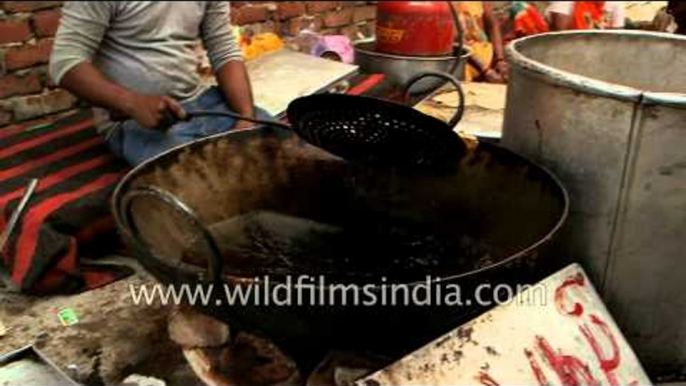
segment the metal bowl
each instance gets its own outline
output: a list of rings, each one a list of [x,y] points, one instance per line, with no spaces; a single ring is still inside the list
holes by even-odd
[[[466,47],[462,47],[463,54],[459,57],[453,56],[408,56],[382,53],[375,51],[375,39],[365,39],[353,43],[355,54],[355,62],[363,72],[372,73],[381,73],[387,75],[392,82],[400,86],[404,85],[415,75],[428,71],[438,71],[450,74],[461,80],[463,79],[465,62],[472,52]],[[425,92],[440,86],[445,82],[440,79],[427,79],[417,83],[413,88],[412,92]]]

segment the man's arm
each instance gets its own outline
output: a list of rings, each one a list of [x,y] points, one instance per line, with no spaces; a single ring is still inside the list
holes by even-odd
[[[160,96],[143,96],[110,81],[92,65],[91,60],[98,48],[113,16],[116,5],[109,2],[68,2],[63,8],[59,29],[55,39],[49,67],[50,74],[55,83],[94,105],[108,109],[116,115],[123,115],[133,118],[143,127],[154,128],[160,124],[169,110],[182,120],[185,115],[180,104],[171,98]]]
[[[484,25],[493,47],[494,54],[492,67],[499,72],[506,81],[508,77],[508,68],[504,58],[504,52],[503,41],[500,24],[493,12],[492,5],[488,2],[482,2],[484,11],[483,17],[484,19]]]
[[[158,127],[167,119],[166,115],[170,112],[180,119],[185,119],[185,112],[179,102],[167,96],[153,96],[141,95],[108,80],[90,62],[86,61],[78,64],[67,72],[61,79],[60,86],[71,92],[80,98],[88,100],[91,104],[109,109],[113,118],[132,118],[143,127],[152,129]]]
[[[254,105],[251,87],[246,67],[243,61],[242,53],[231,28],[230,21],[230,6],[228,2],[219,1],[217,2],[208,2],[204,19],[201,28],[203,42],[207,51],[209,59],[220,87],[230,108],[239,114],[254,118]],[[246,121],[242,121],[236,126],[243,127],[254,126]]]
[[[219,85],[231,109],[242,115],[250,117],[254,117],[254,105],[252,91],[246,67],[243,61],[237,61],[233,60],[226,63],[217,71],[216,76]]]

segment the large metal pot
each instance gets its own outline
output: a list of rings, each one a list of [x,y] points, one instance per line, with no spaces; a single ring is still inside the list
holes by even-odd
[[[403,86],[412,78],[417,75],[428,71],[449,73],[459,79],[464,79],[464,66],[471,53],[467,47],[462,47],[462,55],[458,57],[453,55],[439,56],[415,56],[397,55],[378,52],[374,49],[376,44],[374,39],[367,39],[354,42],[355,62],[364,73],[381,73],[387,75],[391,81],[399,86]],[[414,92],[423,92],[438,87],[444,83],[440,80],[424,80],[412,88]]]
[[[221,242],[216,239],[194,250],[195,265],[188,263],[185,252],[200,239],[213,240],[212,227],[245,214],[266,210],[348,229],[372,229],[375,221],[413,223],[434,234],[458,237],[467,235],[490,247],[493,257],[479,264],[467,261],[469,268],[461,270],[441,270],[427,266],[401,278],[388,271],[387,284],[420,284],[428,274],[442,279],[440,286],[462,284],[465,298],[478,283],[524,283],[534,281],[558,266],[540,258],[566,218],[568,203],[566,192],[556,179],[544,169],[505,149],[486,143],[476,144],[452,171],[437,173],[409,173],[352,164],[299,140],[288,131],[264,128],[213,136],[172,150],[136,167],[118,185],[112,201],[116,222],[125,241],[139,260],[158,279],[167,284],[222,283],[232,287],[254,285],[253,278],[228,267],[231,256],[212,257]],[[381,307],[340,305],[327,307],[258,305],[226,306],[222,291],[218,287],[206,310],[245,328],[261,330],[288,350],[306,350],[313,346],[340,347],[405,351],[434,338],[484,309],[484,305]],[[360,255],[372,249],[374,245],[358,243]],[[368,258],[392,259],[378,250]],[[378,281],[371,288],[376,293],[382,289]],[[327,286],[320,289],[328,294],[334,288]]]
[[[568,231],[564,238],[568,255],[583,262],[614,316],[646,368],[654,374],[663,373],[686,372],[686,262],[684,258],[684,240],[686,236],[686,85],[686,36],[630,31],[584,31],[544,34],[517,40],[506,49],[512,68],[508,90],[502,142],[505,146],[540,162],[558,174],[569,189],[573,202]]]

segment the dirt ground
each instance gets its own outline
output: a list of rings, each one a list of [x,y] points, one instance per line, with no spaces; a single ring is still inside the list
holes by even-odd
[[[170,341],[167,336],[166,323],[169,307],[156,304],[149,306],[135,305],[131,299],[129,286],[154,283],[154,279],[130,259],[116,257],[112,259],[135,267],[137,273],[127,278],[98,289],[71,296],[31,297],[12,293],[0,286],[0,320],[8,329],[4,337],[0,337],[0,355],[33,343],[42,352],[77,382],[87,385],[118,384],[127,376],[133,373],[163,379],[167,385],[189,385],[202,384],[187,366],[180,348]],[[68,307],[78,314],[79,322],[71,326],[63,326],[58,319],[58,311]]]
[[[135,305],[130,295],[130,286],[155,283],[154,279],[130,259],[116,258],[118,262],[128,264],[136,268],[137,273],[127,278],[98,289],[71,296],[33,297],[10,293],[0,286],[0,320],[8,329],[5,336],[0,337],[0,355],[33,344],[62,370],[76,381],[85,385],[117,385],[130,374],[150,376],[163,380],[168,386],[181,385],[203,385],[185,361],[181,349],[169,340],[167,333],[167,318],[171,307],[155,304],[149,306]],[[79,320],[77,324],[66,327],[61,325],[57,315],[59,311],[68,307],[77,313]],[[665,386],[686,386],[686,383],[669,378],[656,382]],[[671,381],[676,383],[662,383]]]

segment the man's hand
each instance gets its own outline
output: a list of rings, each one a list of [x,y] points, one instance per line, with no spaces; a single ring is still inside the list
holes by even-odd
[[[186,119],[186,114],[180,103],[172,98],[165,96],[158,96],[136,95],[130,100],[130,105],[126,112],[134,120],[142,127],[152,129],[164,129],[171,125],[176,120],[182,120]]]
[[[110,113],[112,119],[119,120],[131,118],[143,127],[165,129],[177,119],[186,119],[186,115],[180,103],[170,97],[162,96],[152,96],[142,95],[110,81],[89,62],[82,62],[69,71],[62,79],[60,86],[80,97],[89,101],[94,105],[106,108]]]
[[[240,130],[249,129],[258,126],[254,123],[249,121],[243,120],[238,120],[232,129],[236,130]]]

